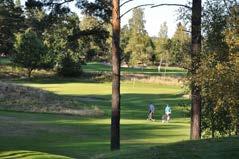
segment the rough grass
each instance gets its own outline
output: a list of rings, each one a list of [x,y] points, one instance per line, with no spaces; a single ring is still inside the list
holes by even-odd
[[[16,111],[35,112],[59,113],[64,114],[71,114],[85,116],[96,116],[103,115],[103,112],[96,107],[88,108],[87,109],[82,107],[79,103],[76,103],[72,100],[65,100],[58,96],[48,91],[43,91],[45,90],[24,86],[20,86],[22,85],[17,84],[2,82],[0,80],[0,110],[12,110]]]
[[[18,78],[22,79],[26,79],[27,77],[27,69],[26,69],[9,64],[10,65],[0,65],[0,78],[3,79],[12,80],[13,78],[18,79]],[[33,70],[32,75],[33,78],[44,77],[44,78],[48,77],[52,77],[56,76],[55,72],[54,72],[51,70]]]

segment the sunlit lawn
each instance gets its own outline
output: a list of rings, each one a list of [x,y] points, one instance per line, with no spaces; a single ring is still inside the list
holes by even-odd
[[[163,75],[178,76],[185,76],[186,74],[186,70],[183,69],[178,67],[166,67],[162,66],[160,72],[158,72],[158,70],[157,66],[148,66],[143,68],[137,67],[122,67],[121,70],[122,73],[134,73],[150,75]],[[91,72],[111,72],[111,66],[109,65],[105,65],[101,63],[91,62],[93,63],[87,63],[87,65],[84,65],[82,66],[84,71]]]
[[[7,65],[11,63],[10,59],[6,57],[0,57],[0,66],[3,65]]]
[[[55,93],[63,98],[69,98],[76,101],[76,107],[90,107],[95,106],[103,110],[106,114],[102,117],[84,117],[65,115],[44,114],[34,113],[25,113],[0,111],[0,147],[1,155],[8,153],[17,154],[25,155],[26,151],[31,154],[33,152],[41,152],[66,156],[76,158],[99,158],[110,153],[109,148],[110,130],[111,96],[111,83],[97,83],[77,82],[73,83],[69,82],[43,82],[39,83],[25,83],[25,85],[41,88]],[[189,120],[187,116],[187,108],[178,106],[181,103],[188,103],[188,100],[182,97],[182,88],[175,86],[165,86],[157,84],[142,83],[136,82],[133,86],[133,82],[122,82],[121,123],[121,146],[122,152],[129,151],[142,148],[189,139]],[[165,104],[171,104],[173,111],[173,120],[169,123],[163,124],[160,120]],[[146,120],[147,112],[147,105],[151,102],[156,105],[156,122],[151,122]]]

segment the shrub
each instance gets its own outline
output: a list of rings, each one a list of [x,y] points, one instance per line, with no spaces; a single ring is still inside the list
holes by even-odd
[[[58,67],[57,68],[57,73],[62,76],[67,77],[71,77],[80,76],[82,72],[81,63],[79,59],[75,58],[72,57],[74,56],[68,55],[66,56],[64,56],[61,60]]]

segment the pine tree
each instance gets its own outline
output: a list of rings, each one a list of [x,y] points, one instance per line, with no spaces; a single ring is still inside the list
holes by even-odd
[[[14,48],[16,52],[13,57],[13,62],[16,64],[25,68],[27,68],[28,72],[27,72],[29,79],[31,76],[31,74],[34,69],[38,69],[41,68],[43,60],[42,62],[42,60],[46,53],[46,50],[44,45],[42,41],[37,37],[36,33],[29,28],[24,33],[20,33],[16,34],[16,40],[14,46]]]
[[[189,68],[190,59],[189,54],[190,56],[190,37],[188,33],[186,32],[186,28],[184,27],[182,23],[178,23],[177,28],[171,40],[172,40],[172,49],[171,53],[172,53],[171,59],[171,63],[175,65],[180,66],[184,68]]]
[[[158,39],[157,37],[155,44],[156,42],[156,56],[157,60],[159,63],[159,67],[160,69],[163,62],[164,62],[168,64],[169,62],[169,50],[167,49],[171,47],[167,47],[169,38],[168,37],[168,27],[166,22],[164,22],[164,23],[160,25],[160,30],[158,34]]]
[[[146,31],[145,28],[144,23],[145,25],[144,14],[143,9],[138,8],[133,10],[133,15],[131,19],[129,21],[129,29],[130,35],[128,43],[126,47],[125,51],[129,53],[130,57],[129,64],[134,65],[132,66],[141,65],[149,64],[150,62],[150,58],[152,50],[154,49],[152,45],[151,40]]]
[[[14,0],[2,0],[0,4],[0,47],[0,53],[8,54],[6,55],[12,54],[13,50],[14,37],[14,33],[19,32],[23,29],[24,25],[24,19],[23,12],[20,5],[19,4],[15,5],[13,1]]]

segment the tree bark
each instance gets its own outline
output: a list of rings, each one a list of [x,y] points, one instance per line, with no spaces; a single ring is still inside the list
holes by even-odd
[[[200,90],[200,86],[197,85],[195,80],[195,76],[199,67],[200,63],[201,43],[201,17],[202,11],[201,0],[193,0],[192,7],[192,34],[191,32],[192,40],[192,47],[191,58],[192,62],[191,69],[192,80],[191,87],[192,100],[191,117],[191,131],[190,136],[192,140],[196,140],[201,138],[201,101]]]
[[[27,71],[28,78],[31,78],[32,69],[30,67]]]
[[[111,150],[116,150],[120,149],[120,15],[119,0],[113,0],[112,3],[112,30],[113,34],[112,41],[112,107],[111,126]]]

